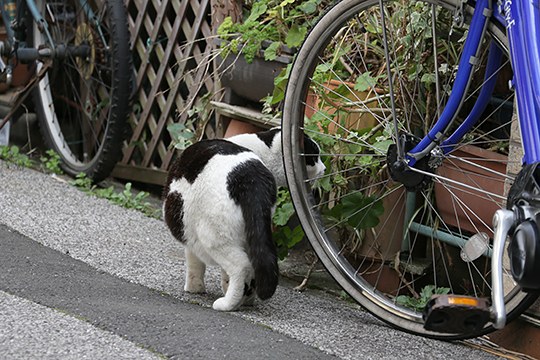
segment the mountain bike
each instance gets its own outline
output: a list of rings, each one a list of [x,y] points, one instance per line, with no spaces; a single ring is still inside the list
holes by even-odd
[[[78,0],[56,1],[34,0],[0,0],[2,18],[6,28],[7,40],[0,43],[0,64],[1,80],[10,84],[14,67],[20,63],[29,64],[33,73],[31,80],[15,94],[12,109],[0,123],[0,128],[9,120],[29,95],[33,97],[34,106],[46,146],[55,151],[61,157],[61,166],[68,174],[75,175],[82,172],[95,181],[100,181],[109,175],[121,154],[122,144],[126,131],[132,85],[132,63],[130,51],[130,39],[126,11],[122,0]]]
[[[424,336],[448,340],[474,337],[500,328],[527,309],[539,295],[539,197],[540,123],[540,10],[536,1],[414,1],[342,0],[325,13],[307,35],[290,70],[283,111],[283,143],[285,167],[293,203],[308,239],[331,275],[364,308],[395,327]],[[308,178],[304,160],[311,155],[303,149],[303,133],[318,141],[327,171],[316,179]]]

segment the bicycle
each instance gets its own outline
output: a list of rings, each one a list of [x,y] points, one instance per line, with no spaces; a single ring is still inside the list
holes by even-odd
[[[282,129],[285,167],[293,203],[306,235],[323,264],[347,293],[372,314],[397,328],[424,336],[448,340],[475,337],[500,328],[527,309],[539,295],[538,262],[539,162],[540,78],[540,11],[534,2],[506,0],[495,4],[488,0],[466,1],[420,1],[342,0],[329,9],[312,28],[298,52],[290,72],[283,109]],[[316,179],[308,179],[304,164],[305,154],[302,142],[304,132],[319,142],[327,173]],[[512,115],[517,103],[519,122]],[[494,154],[483,159],[477,154]],[[495,185],[495,190],[487,190],[487,185]],[[464,174],[464,181],[453,177]],[[511,257],[502,256],[507,248]]]
[[[130,109],[133,67],[130,50],[130,38],[126,10],[121,0],[79,0],[57,1],[33,0],[5,0],[0,2],[2,18],[6,28],[7,40],[0,43],[0,54],[8,60],[0,60],[1,81],[11,84],[13,67],[20,63],[30,64],[33,74],[31,80],[16,95],[10,112],[0,123],[0,128],[7,122],[31,93],[45,145],[60,155],[62,169],[72,176],[83,172],[96,183],[108,176],[121,156],[122,143],[127,131],[127,119]]]

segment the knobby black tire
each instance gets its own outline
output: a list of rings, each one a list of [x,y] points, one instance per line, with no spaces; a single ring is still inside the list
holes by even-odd
[[[99,0],[86,2],[98,19],[99,26],[83,12],[79,1],[73,0],[48,4],[49,11],[43,10],[48,2],[44,0],[37,0],[37,5],[49,26],[53,40],[58,45],[70,46],[83,44],[88,48],[86,58],[67,55],[64,59],[58,57],[54,58],[44,78],[33,92],[34,103],[45,145],[60,155],[62,169],[72,176],[82,173],[97,183],[109,176],[122,154],[122,148],[128,129],[128,117],[131,110],[132,78],[133,69],[130,45],[130,38],[126,10],[122,0]],[[48,42],[34,22],[30,44],[37,46],[48,46]],[[55,17],[55,21],[51,21],[51,15]],[[39,63],[37,72],[42,67]]]
[[[469,268],[472,283],[466,291],[467,276],[462,277],[448,264],[446,245],[425,235],[415,237],[407,253],[400,247],[405,238],[413,238],[411,231],[412,220],[467,238],[474,234],[490,230],[464,230],[464,220],[453,225],[446,224],[431,205],[438,201],[431,183],[438,182],[446,189],[451,189],[443,176],[438,179],[427,179],[421,190],[406,191],[389,180],[385,169],[386,153],[378,153],[375,147],[370,148],[365,141],[384,138],[384,131],[389,118],[384,115],[387,104],[380,94],[386,94],[388,75],[376,77],[382,73],[371,73],[373,84],[367,86],[357,78],[374,64],[384,52],[372,50],[377,44],[371,37],[369,42],[355,44],[351,34],[360,27],[362,36],[380,35],[375,28],[368,28],[367,20],[377,17],[378,0],[344,0],[331,7],[309,33],[297,55],[290,73],[283,110],[283,143],[285,170],[294,206],[306,234],[318,256],[330,273],[352,298],[377,317],[390,324],[405,331],[429,337],[450,340],[474,337],[494,330],[489,323],[482,331],[463,333],[437,333],[424,330],[421,311],[398,303],[397,296],[405,294],[411,298],[418,297],[422,281],[444,288],[443,283],[448,283],[452,293],[490,297],[488,269],[480,268],[489,262],[483,257],[459,266]],[[378,243],[365,251],[379,252],[374,255],[346,253],[352,248],[356,250],[365,246],[368,231],[374,244],[384,237],[382,228],[392,228],[403,215],[403,211],[393,213],[396,199],[391,199],[384,206],[392,209],[388,220],[375,226],[362,224],[367,213],[383,200],[371,200],[383,186],[387,190],[379,192],[381,199],[394,192],[401,197],[411,193],[415,203],[422,202],[410,216],[410,222],[396,226],[397,234],[405,226],[406,230],[395,250],[387,251]],[[328,172],[320,179],[308,179],[305,167],[305,153],[302,146],[304,133],[319,141]],[[369,130],[354,128],[348,114],[346,108],[367,107],[357,95],[357,89],[367,92],[369,101],[377,102],[369,113],[376,120],[372,128],[381,127],[371,138]],[[422,94],[419,89],[415,97],[400,88],[413,75],[409,72],[402,78],[396,77],[397,90],[406,101],[401,102],[398,114],[407,124],[405,130],[411,131],[415,122],[412,109],[410,118],[405,115],[410,108],[421,113],[415,102]],[[524,293],[513,283],[505,300],[509,319],[513,319],[529,307],[538,295]],[[428,260],[430,254],[432,263],[418,275],[408,268],[416,254],[414,248],[418,237],[419,246]],[[403,37],[410,34],[398,30],[408,29],[413,14],[411,9],[396,20],[396,28],[389,31],[393,44],[400,44],[396,34]],[[494,22],[488,25],[488,34],[507,52],[507,42],[504,30]],[[436,6],[438,16],[451,15],[461,1],[431,1]],[[397,273],[396,288],[385,290],[379,282],[383,271]],[[326,75],[333,79],[350,76],[355,87],[344,82],[330,87],[324,80]],[[448,43],[459,44],[460,37],[441,31],[436,36],[445,37]],[[389,52],[397,59],[413,58],[414,54],[400,57],[400,47],[396,45]],[[350,199],[372,202],[357,210]],[[371,156],[365,161],[345,159],[355,154]],[[406,2],[415,10],[423,6],[429,10],[431,5],[422,5],[417,2]],[[466,7],[465,23],[470,20],[473,9]],[[437,260],[446,273],[438,279]],[[460,160],[460,155],[454,151],[454,158],[444,157],[445,161]],[[379,55],[368,58],[363,64],[361,56],[370,53]],[[371,161],[371,171],[366,176],[367,161]],[[457,208],[456,201],[441,206]],[[420,125],[428,118],[420,113]],[[429,45],[426,40],[426,49],[416,50],[429,53]],[[366,10],[371,5],[377,10],[370,13]],[[373,272],[379,276],[374,280],[369,278]],[[482,277],[477,286],[473,277]],[[332,56],[339,47],[340,56]],[[413,49],[423,46],[419,41]],[[392,20],[393,9],[387,15]],[[318,100],[313,100],[313,94],[318,94]],[[433,200],[422,203],[424,198]]]

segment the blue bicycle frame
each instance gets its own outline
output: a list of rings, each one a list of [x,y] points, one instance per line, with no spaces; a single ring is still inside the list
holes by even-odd
[[[540,161],[540,5],[538,0],[505,0],[493,9],[489,0],[478,0],[476,4],[464,50],[450,97],[444,111],[429,133],[405,156],[409,166],[414,166],[417,160],[429,153],[435,146],[440,145],[444,153],[450,152],[468,130],[476,123],[490,99],[496,79],[495,73],[500,64],[502,52],[497,45],[492,44],[486,72],[486,80],[475,106],[469,115],[453,134],[444,138],[447,130],[455,119],[463,100],[470,78],[471,71],[474,66],[479,45],[485,31],[489,18],[493,18],[505,27],[508,35],[510,58],[514,74],[512,83],[516,93],[518,113],[524,151],[523,164],[532,164]]]
[[[525,151],[524,164],[531,164],[540,162],[540,45],[540,5],[538,0],[527,0],[523,1],[507,0],[504,2],[506,26],[509,39],[511,59],[514,73],[514,85],[516,90],[518,111],[520,122],[523,146]]]

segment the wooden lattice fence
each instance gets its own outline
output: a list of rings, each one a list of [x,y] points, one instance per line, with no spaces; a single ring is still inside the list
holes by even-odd
[[[134,97],[134,111],[130,118],[132,133],[125,144],[123,157],[113,173],[114,177],[156,184],[163,184],[167,169],[175,154],[167,128],[168,124],[175,123],[185,124],[189,121],[186,109],[197,103],[202,95],[213,92],[214,88],[214,81],[209,75],[208,67],[212,64],[208,61],[214,46],[210,39],[212,32],[210,0],[126,0],[131,33],[134,63],[136,71],[136,91]],[[215,126],[205,126],[206,137],[215,137]]]

